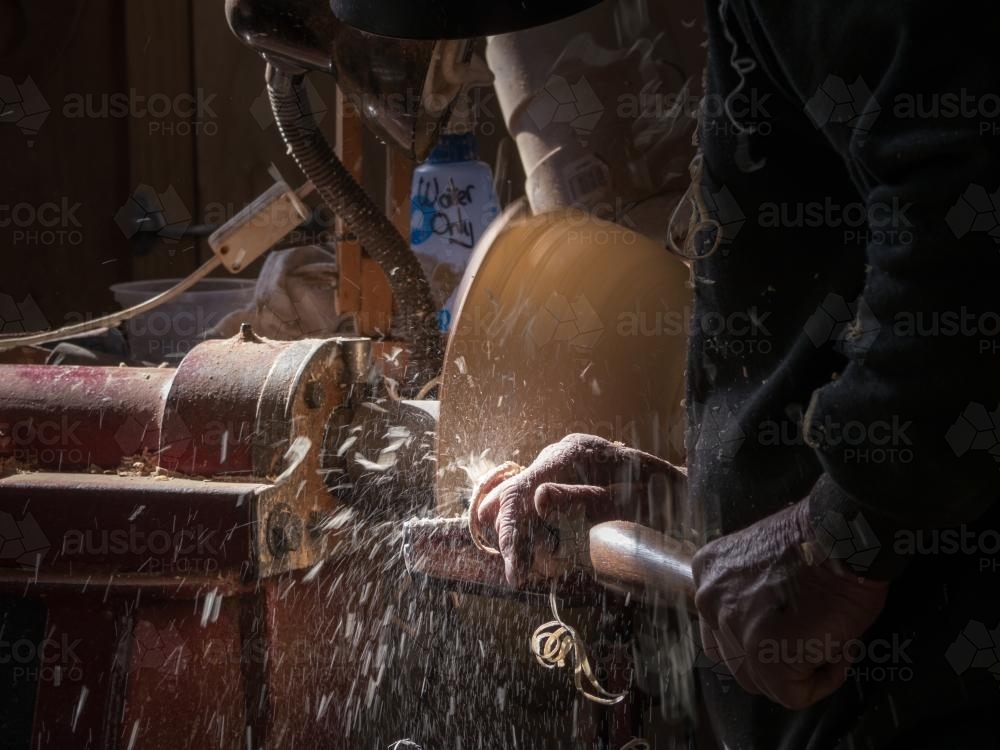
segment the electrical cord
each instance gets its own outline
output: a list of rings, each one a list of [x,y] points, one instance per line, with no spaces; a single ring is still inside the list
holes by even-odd
[[[102,328],[115,326],[136,316],[154,309],[174,299],[198,283],[221,265],[220,257],[215,256],[173,287],[146,301],[118,312],[80,323],[45,332],[12,338],[0,339],[0,352],[21,346],[29,346],[48,343]]]

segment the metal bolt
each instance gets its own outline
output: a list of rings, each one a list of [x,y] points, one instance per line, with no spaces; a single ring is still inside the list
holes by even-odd
[[[276,557],[282,557],[301,548],[303,537],[303,525],[301,519],[286,508],[273,511],[268,517],[267,524],[267,543],[272,554]]]

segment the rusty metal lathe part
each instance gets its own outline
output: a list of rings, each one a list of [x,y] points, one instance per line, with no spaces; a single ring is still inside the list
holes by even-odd
[[[219,555],[224,565],[238,566],[240,579],[263,577],[314,565],[323,557],[322,536],[311,529],[336,509],[338,501],[325,487],[322,444],[332,413],[352,408],[371,344],[367,339],[274,341],[259,338],[247,326],[231,339],[204,342],[190,352],[177,369],[3,365],[0,377],[0,457],[41,472],[0,479],[0,507],[17,508],[28,502],[35,520],[55,538],[59,529],[87,528],[86,515],[149,525],[149,530],[183,528],[200,520],[229,540]],[[39,561],[47,572],[74,566],[103,563],[91,555],[68,555],[50,538],[51,560]],[[143,557],[118,559],[120,570],[142,573]],[[109,513],[106,504],[118,497],[123,505],[119,513]],[[130,515],[129,502],[143,510]],[[193,478],[213,478],[210,484]]]

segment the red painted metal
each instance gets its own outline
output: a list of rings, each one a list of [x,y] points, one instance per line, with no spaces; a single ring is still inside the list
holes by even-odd
[[[60,471],[86,470],[93,465],[104,468],[117,468],[123,456],[141,453],[144,449],[153,455],[157,451],[164,399],[176,374],[174,370],[151,368],[120,368],[76,366],[6,365],[0,378],[0,458],[12,458],[22,464]]]
[[[44,639],[38,643],[39,662],[25,669],[25,679],[33,679],[37,686],[33,734],[33,747],[54,748],[111,747],[119,717],[124,685],[124,670],[115,664],[122,627],[127,620],[124,601],[110,603],[97,597],[66,596],[53,599],[47,603]]]
[[[205,342],[191,351],[177,369],[23,365],[4,366],[0,381],[0,459],[13,459],[29,467],[57,471],[85,471],[92,468],[117,469],[126,458],[144,456],[147,463],[192,476],[264,475],[266,467],[255,470],[255,453],[262,442],[268,440],[268,421],[288,430],[283,407],[277,417],[257,413],[268,388],[287,395],[290,381],[316,347],[316,341],[283,342],[259,340],[249,333],[249,337]]]
[[[265,342],[251,336],[197,346],[176,369],[0,366],[0,457],[17,457],[47,471],[0,478],[0,543],[14,523],[24,536],[24,556],[5,543],[0,553],[0,596],[44,609],[44,639],[67,640],[69,650],[56,653],[63,671],[40,672],[27,748],[176,748],[203,745],[227,749],[387,747],[411,737],[426,747],[499,746],[547,747],[558,750],[595,745],[599,714],[575,694],[565,674],[538,669],[522,647],[528,631],[550,616],[546,608],[499,602],[488,609],[462,608],[451,593],[414,586],[405,575],[395,523],[375,523],[355,506],[356,523],[323,533],[315,526],[340,505],[305,479],[322,475],[321,449],[335,409],[349,424],[356,405],[346,394],[368,374],[365,361],[345,365],[335,348],[315,342]],[[300,549],[281,558],[260,530],[285,514],[300,523]],[[284,453],[297,435],[312,441],[293,481],[272,481],[289,467]],[[146,452],[145,464],[170,469],[169,476],[118,476],[121,459]],[[86,455],[45,454],[54,433],[36,428],[42,423],[60,426],[55,448],[78,448]],[[46,537],[43,546],[33,537],[28,515]],[[628,718],[610,722],[625,735]],[[310,548],[309,555],[289,565],[289,558]],[[18,746],[7,736],[0,746]]]
[[[213,582],[224,576],[239,580],[251,578],[250,562],[254,557],[252,496],[267,485],[250,482],[206,482],[189,479],[46,472],[21,474],[0,479],[0,509],[17,509],[16,517],[25,540],[23,555],[6,554],[0,558],[0,571],[29,570],[40,576],[72,575],[78,578],[86,574],[106,576],[109,571]]]

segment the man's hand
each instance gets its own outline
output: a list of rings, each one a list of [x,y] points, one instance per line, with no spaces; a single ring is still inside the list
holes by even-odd
[[[696,599],[704,650],[717,649],[721,659],[737,664],[733,677],[747,692],[764,695],[789,709],[802,709],[828,696],[845,682],[852,654],[857,656],[857,641],[876,619],[886,599],[887,583],[860,580],[833,560],[819,563],[812,552],[818,550],[808,516],[806,500],[740,531],[715,540],[701,549],[694,558],[693,569],[697,590]]]
[[[514,586],[522,585],[530,571],[553,573],[556,568],[551,558],[560,556],[559,545],[558,527],[567,527],[557,519],[571,519],[579,528],[610,520],[639,520],[649,523],[668,515],[685,491],[686,478],[682,470],[656,457],[592,435],[572,434],[542,450],[534,462],[519,473],[512,472],[509,465],[502,465],[484,478],[476,492],[483,497],[477,508],[478,520],[487,535],[491,535],[504,558],[507,580]]]

